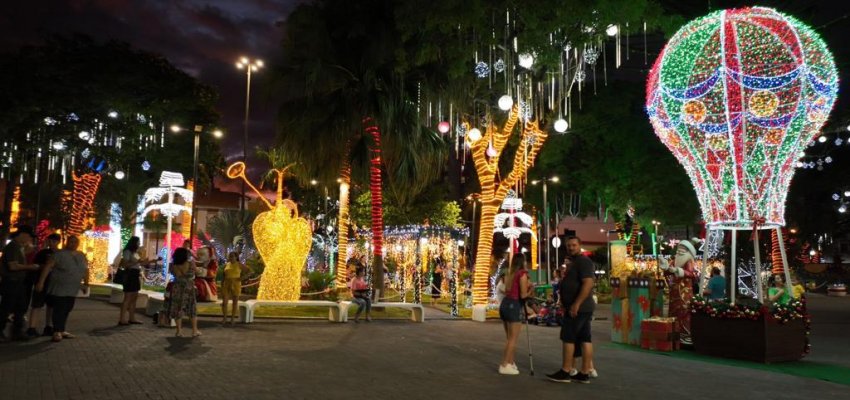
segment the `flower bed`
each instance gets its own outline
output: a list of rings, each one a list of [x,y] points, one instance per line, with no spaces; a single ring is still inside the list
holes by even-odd
[[[770,308],[760,305],[729,304],[728,302],[711,302],[696,296],[691,303],[692,318],[691,323],[692,338],[695,350],[699,353],[712,356],[747,360],[766,363],[798,360],[810,351],[809,338],[810,318],[807,312],[804,300],[792,300],[788,305],[778,305]]]

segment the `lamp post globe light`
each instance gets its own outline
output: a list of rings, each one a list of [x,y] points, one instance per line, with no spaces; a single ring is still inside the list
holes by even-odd
[[[264,62],[259,59],[252,59],[242,56],[235,64],[237,69],[246,71],[246,93],[245,102],[243,142],[242,162],[247,162],[247,140],[249,128],[250,102],[250,90],[252,73],[259,71],[259,69],[264,67]],[[241,185],[240,210],[245,211],[245,182],[243,181]]]

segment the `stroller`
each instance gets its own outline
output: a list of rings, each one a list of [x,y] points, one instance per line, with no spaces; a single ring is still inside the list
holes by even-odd
[[[544,324],[547,326],[560,326],[563,318],[563,311],[559,304],[551,300],[543,302],[538,313],[538,324]]]
[[[530,310],[528,313],[528,322],[535,325],[556,326],[560,326],[563,316],[563,312],[556,302],[550,299],[545,300],[537,298],[527,300],[526,305]]]

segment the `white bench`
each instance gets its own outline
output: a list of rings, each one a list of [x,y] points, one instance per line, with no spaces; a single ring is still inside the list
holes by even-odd
[[[147,305],[145,308],[145,314],[148,316],[153,316],[162,310],[164,303],[164,293],[156,292],[149,292]],[[239,314],[240,312],[239,320],[243,323],[247,323],[248,316],[250,313],[250,306],[244,302],[239,302]],[[214,304],[219,306],[223,303],[220,298],[217,302],[201,302],[197,305],[212,305]]]
[[[254,314],[256,309],[262,306],[280,306],[297,307],[302,306],[325,307],[329,308],[328,320],[334,322],[345,322],[347,318],[342,308],[340,303],[329,301],[317,300],[284,301],[264,300],[248,300],[244,302],[240,302],[240,307],[244,304],[247,308],[247,314],[243,320],[246,323],[252,323],[254,320]],[[243,310],[240,308],[240,318]]]
[[[110,288],[111,292],[109,300],[109,304],[122,304],[124,298],[123,285],[112,283],[105,283],[89,284],[93,287],[103,287]],[[139,290],[136,302],[136,308],[142,309],[147,307],[148,302],[150,295],[157,292],[146,290]]]
[[[414,303],[392,302],[376,302],[371,304],[371,308],[400,308],[409,310],[411,313],[411,321],[416,322],[424,322],[424,307],[420,304]],[[348,308],[352,305],[352,301],[341,301],[340,303],[342,314],[344,319],[343,322],[347,322],[348,318]]]

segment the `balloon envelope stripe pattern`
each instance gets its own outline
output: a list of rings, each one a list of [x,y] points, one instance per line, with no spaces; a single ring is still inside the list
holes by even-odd
[[[769,8],[755,7],[717,11],[688,23],[673,36],[656,61],[648,77],[646,105],[650,121],[657,135],[685,168],[697,193],[705,221],[714,228],[746,228],[763,219],[765,227],[784,225],[785,198],[799,153],[818,135],[835,102],[838,80],[833,57],[818,34],[800,21]]]

